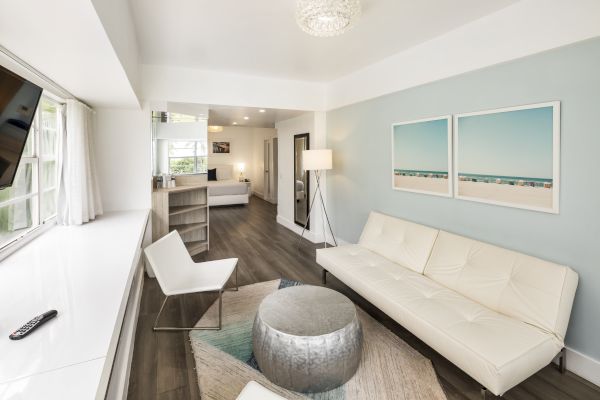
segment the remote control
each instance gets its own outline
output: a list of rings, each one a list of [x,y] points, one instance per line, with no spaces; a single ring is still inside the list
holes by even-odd
[[[51,310],[34,318],[30,321],[11,334],[9,337],[12,340],[19,340],[25,337],[42,325],[57,315],[57,310]]]

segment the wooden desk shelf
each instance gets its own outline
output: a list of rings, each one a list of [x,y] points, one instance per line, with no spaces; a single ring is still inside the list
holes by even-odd
[[[152,199],[152,221],[153,241],[157,240],[171,231],[177,230],[181,236],[191,256],[207,251],[209,247],[209,214],[207,186],[201,184],[180,186],[174,188],[154,189]]]

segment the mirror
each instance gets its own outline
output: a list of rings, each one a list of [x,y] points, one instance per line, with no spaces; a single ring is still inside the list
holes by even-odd
[[[310,229],[308,222],[309,210],[309,171],[304,171],[302,160],[302,154],[303,150],[309,150],[309,133],[302,134],[294,135],[294,205],[295,203],[294,215],[295,223],[303,227],[306,225],[306,229]]]
[[[169,112],[162,112],[152,111],[152,172],[154,176],[166,175],[187,175],[202,174],[207,172],[208,148],[207,120],[200,117]]]

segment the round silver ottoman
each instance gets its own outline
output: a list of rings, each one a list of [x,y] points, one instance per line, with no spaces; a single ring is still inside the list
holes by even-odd
[[[253,342],[255,358],[263,374],[274,383],[284,388],[300,392],[311,393],[327,391],[342,385],[352,377],[358,368],[361,356],[363,335],[354,304],[342,294],[327,288],[306,285],[286,288],[276,291],[265,298],[260,305],[253,325]]]

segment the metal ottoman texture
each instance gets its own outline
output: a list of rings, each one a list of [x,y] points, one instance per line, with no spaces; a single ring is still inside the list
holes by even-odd
[[[354,304],[348,298],[333,290],[321,287],[305,285],[291,287],[279,290],[266,297],[259,307],[253,326],[253,342],[255,358],[263,374],[274,383],[284,388],[300,392],[311,393],[322,392],[333,389],[345,383],[354,375],[360,363],[363,335]]]

